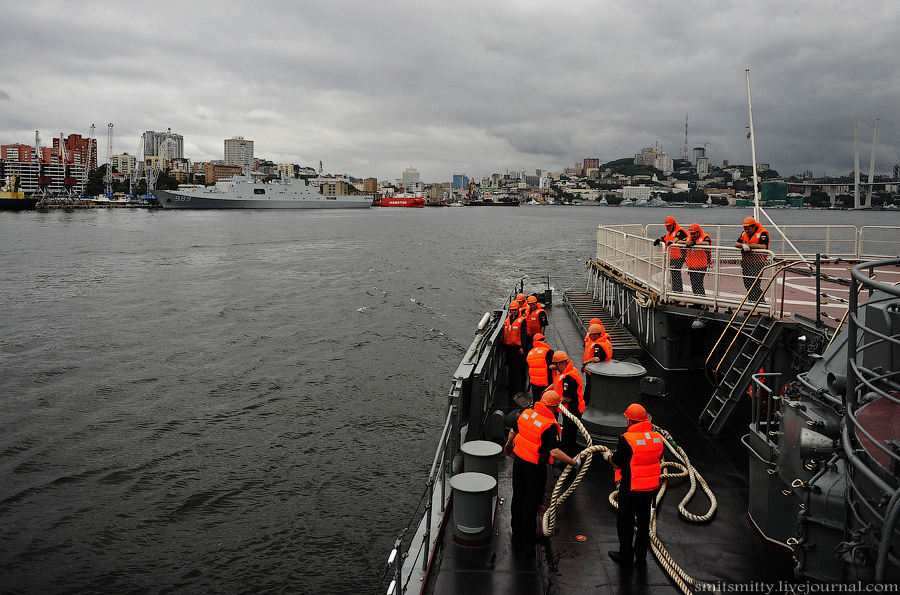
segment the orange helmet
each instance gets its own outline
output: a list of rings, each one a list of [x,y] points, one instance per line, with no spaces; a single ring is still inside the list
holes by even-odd
[[[602,324],[602,323],[601,319],[597,318],[592,318],[589,323],[590,325],[597,324]]]
[[[538,333],[534,335],[533,339],[536,341],[544,341],[546,336],[540,333]]]
[[[648,421],[649,417],[644,407],[637,403],[633,403],[625,409],[624,415],[627,419],[638,422],[644,421]]]
[[[570,359],[567,352],[560,350],[555,351],[552,359],[553,363],[561,362]]]
[[[589,335],[590,334],[602,334],[602,333],[604,329],[602,324],[591,324],[588,330]]]
[[[536,296],[532,295],[530,296],[528,296],[526,300],[526,303],[531,304],[537,303],[537,299]]]
[[[516,297],[516,301],[520,302],[521,303],[525,303],[526,299],[526,298],[525,294],[521,293],[519,293]]]
[[[560,405],[561,399],[559,393],[552,389],[550,390],[546,390],[542,395],[540,401],[543,404],[548,407],[556,407]]]
[[[516,310],[520,308],[519,302],[514,300],[510,303],[509,308],[511,310]]]
[[[689,228],[689,232],[693,233],[696,232],[702,232],[702,229],[698,223],[692,223]]]
[[[666,226],[672,225],[676,223],[675,219],[671,216],[667,216],[664,222]]]
[[[755,226],[757,222],[756,221],[752,216],[747,216],[743,221],[743,226]]]

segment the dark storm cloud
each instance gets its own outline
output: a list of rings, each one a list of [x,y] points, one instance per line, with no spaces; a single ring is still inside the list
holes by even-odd
[[[712,161],[750,162],[745,68],[751,68],[758,159],[785,173],[852,166],[853,118],[870,127],[876,118],[899,129],[897,99],[900,83],[890,59],[900,47],[894,28],[900,20],[900,5],[883,0],[857,5],[828,0],[734,2],[703,0],[687,4],[656,0],[639,3],[579,0],[561,3],[548,0],[464,1],[453,3],[334,1],[323,3],[270,0],[254,3],[218,2],[213,10],[190,3],[166,1],[143,5],[37,1],[5,7],[4,103],[0,142],[31,142],[36,129],[47,139],[62,132],[86,134],[91,124],[115,123],[115,151],[135,151],[142,131],[171,129],[184,136],[187,156],[196,160],[222,158],[223,140],[237,134],[254,141],[258,156],[310,165],[322,160],[330,171],[393,179],[413,164],[427,181],[447,180],[453,172],[478,176],[517,168],[559,170],[589,156],[608,160],[630,156],[648,146],[658,146],[678,158],[684,142],[684,118],[689,115],[689,146],[706,146]]]

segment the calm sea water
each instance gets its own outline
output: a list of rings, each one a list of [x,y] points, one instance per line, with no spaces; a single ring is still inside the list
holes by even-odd
[[[519,278],[550,276],[557,297],[578,280],[593,253],[598,223],[659,222],[669,210],[584,207],[467,208],[317,212],[96,210],[71,213],[0,213],[0,400],[0,592],[9,593],[373,593],[396,535],[419,501],[443,419],[448,382],[482,314],[499,303]],[[900,225],[899,214],[783,210],[772,214],[786,224]],[[749,212],[730,209],[671,210],[682,223],[735,223]]]

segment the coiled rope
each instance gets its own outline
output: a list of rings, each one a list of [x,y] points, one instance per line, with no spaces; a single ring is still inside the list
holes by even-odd
[[[690,462],[686,452],[677,445],[669,432],[655,425],[652,428],[663,436],[665,446],[679,461],[661,461],[661,485],[656,497],[650,521],[650,532],[651,548],[658,561],[685,595],[691,595],[701,590],[706,592],[721,593],[716,585],[692,578],[678,565],[668,552],[657,533],[657,510],[666,492],[669,479],[688,477],[690,481],[690,489],[678,506],[679,513],[687,520],[700,523],[711,519],[717,507],[717,501],[710,487]],[[567,417],[574,422],[585,439],[587,446],[580,454],[584,461],[575,478],[567,489],[561,489],[572,467],[567,466],[557,481],[552,494],[550,504],[542,518],[542,535],[549,537],[554,533],[557,510],[559,506],[577,487],[591,462],[593,453],[598,452],[609,452],[608,448],[602,445],[593,445],[591,436],[578,418],[568,411],[565,406],[558,409]],[[707,512],[702,515],[695,515],[687,510],[686,506],[695,494],[698,483],[711,502]],[[618,511],[618,486],[609,494],[609,502]],[[674,473],[667,470],[674,469]]]

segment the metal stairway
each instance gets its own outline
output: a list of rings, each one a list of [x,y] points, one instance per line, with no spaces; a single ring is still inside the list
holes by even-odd
[[[563,296],[563,302],[576,326],[581,333],[586,334],[589,320],[596,317],[600,319],[610,336],[612,342],[614,358],[633,357],[640,357],[644,351],[637,340],[622,324],[617,322],[591,293],[565,292]]]
[[[753,374],[757,372],[784,329],[784,321],[761,318],[749,333],[739,328],[738,332],[744,339],[741,348],[722,378],[700,417],[699,424],[713,434],[719,434],[739,402],[750,386]]]

